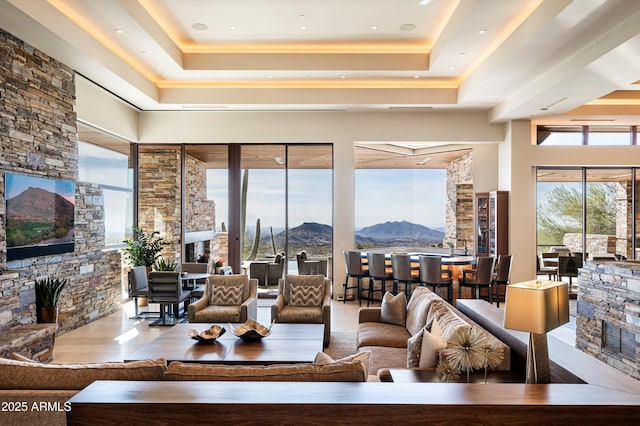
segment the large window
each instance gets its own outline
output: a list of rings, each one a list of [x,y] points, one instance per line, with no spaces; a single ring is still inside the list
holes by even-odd
[[[130,167],[129,155],[85,142],[78,142],[79,160],[79,180],[97,184],[102,189],[104,197],[105,246],[120,245],[124,239],[129,238],[132,234],[133,212],[133,173]]]
[[[600,146],[618,146],[634,144],[636,140],[637,130],[637,126],[612,126],[597,125],[595,126],[537,126],[537,145],[554,146],[566,145],[573,146],[585,145]]]
[[[586,258],[610,256],[634,258],[634,236],[637,228],[636,220],[638,208],[633,206],[633,190],[638,191],[634,181],[635,168],[537,168],[537,234],[538,252],[546,252],[553,246],[566,246],[573,252],[584,253]]]
[[[446,169],[370,169],[362,168],[355,171],[355,237],[356,245],[361,248],[384,247],[406,248],[436,246],[442,244],[445,236],[446,185]]]

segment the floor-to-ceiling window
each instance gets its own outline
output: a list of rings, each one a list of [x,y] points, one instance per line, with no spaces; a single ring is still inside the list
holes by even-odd
[[[206,179],[206,201],[215,204],[215,239],[211,255],[225,261],[234,255],[226,250],[233,250],[236,238],[239,263],[243,268],[249,269],[250,263],[273,260],[277,254],[284,252],[289,260],[286,266],[288,272],[296,272],[295,254],[304,250],[309,257],[331,258],[332,254],[333,228],[333,150],[330,144],[244,144],[240,145],[185,145],[185,155],[193,160],[193,167],[187,160],[186,177],[187,186],[198,186],[197,179]],[[229,155],[230,150],[237,151],[239,161],[233,165],[234,154]],[[194,178],[200,168],[204,168],[204,177]],[[185,209],[185,217],[191,214],[191,208]]]

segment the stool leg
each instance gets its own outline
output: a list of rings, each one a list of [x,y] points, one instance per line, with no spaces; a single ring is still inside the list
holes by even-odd
[[[343,299],[343,303],[346,303],[347,289],[350,277],[349,273],[348,275],[347,273],[345,280],[345,282],[343,286],[344,288]]]

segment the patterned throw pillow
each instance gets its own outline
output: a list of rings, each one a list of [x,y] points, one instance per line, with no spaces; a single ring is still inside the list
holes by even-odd
[[[242,296],[244,285],[215,285],[211,287],[213,292],[212,299],[212,305],[220,306],[239,305],[242,303]]]
[[[305,285],[290,283],[290,299],[289,304],[292,306],[298,306],[317,307],[321,306],[323,293],[324,283],[321,285]]]
[[[368,350],[345,356],[345,357],[335,360],[329,355],[323,352],[318,352],[315,359],[313,363],[319,365],[326,365],[335,363],[356,361],[356,360],[361,362],[365,371],[365,377],[368,376],[369,365],[369,361],[372,351]]]
[[[422,346],[423,335],[426,331],[424,328],[407,340],[407,368],[417,368],[419,364],[420,360],[420,354]]]

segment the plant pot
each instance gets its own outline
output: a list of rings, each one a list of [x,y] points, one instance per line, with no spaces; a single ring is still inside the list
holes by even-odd
[[[58,315],[58,307],[42,307],[38,309],[39,315],[38,322],[43,323],[56,323]]]

